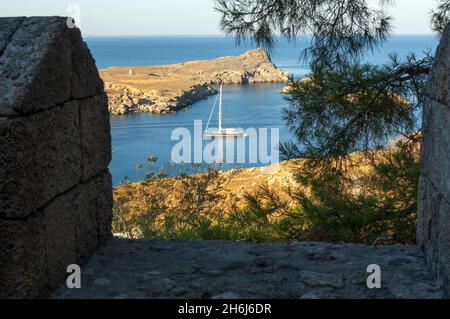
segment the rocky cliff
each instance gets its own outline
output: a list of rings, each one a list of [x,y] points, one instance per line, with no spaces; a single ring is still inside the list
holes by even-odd
[[[148,112],[160,114],[176,112],[187,107],[200,100],[218,92],[211,86],[219,83],[239,85],[262,83],[286,83],[288,79],[288,74],[280,70],[273,64],[265,51],[261,49],[257,49],[238,56],[225,57],[212,60],[191,62],[162,66],[109,68],[100,71],[109,99],[109,108],[112,115],[120,115],[141,112]]]

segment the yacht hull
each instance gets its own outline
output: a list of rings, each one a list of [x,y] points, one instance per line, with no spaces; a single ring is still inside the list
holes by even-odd
[[[204,136],[207,137],[245,137],[245,133],[244,130],[240,129],[232,128],[229,128],[225,129],[209,129],[205,131]]]

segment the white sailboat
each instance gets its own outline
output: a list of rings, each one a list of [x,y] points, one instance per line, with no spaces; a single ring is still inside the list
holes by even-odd
[[[207,125],[203,136],[210,138],[211,137],[245,137],[244,129],[234,128],[223,128],[222,123],[222,111],[223,105],[222,101],[223,91],[223,86],[224,85],[220,84],[219,95],[218,94],[219,104],[219,115],[218,128],[209,128],[210,123],[214,112],[215,107],[217,103],[217,98],[214,105]]]

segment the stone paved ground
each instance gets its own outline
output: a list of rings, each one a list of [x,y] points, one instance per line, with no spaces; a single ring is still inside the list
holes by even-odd
[[[374,247],[344,244],[312,243],[272,244],[252,244],[218,241],[214,242],[200,241],[165,241],[113,239],[97,253],[82,270],[82,289],[72,290],[62,287],[53,294],[52,298],[215,298],[299,298],[307,299],[322,298],[445,298],[445,295],[426,267],[423,257],[416,247],[404,246]],[[367,267],[371,264],[379,264],[382,269],[382,290],[369,290],[366,285]]]

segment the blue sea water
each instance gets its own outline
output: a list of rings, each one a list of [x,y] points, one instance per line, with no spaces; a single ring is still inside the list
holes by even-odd
[[[207,122],[215,96],[193,105],[190,109],[174,114],[161,116],[149,114],[142,114],[123,116],[111,116],[113,147],[113,158],[110,168],[116,187],[126,175],[132,182],[144,179],[144,171],[135,169],[137,164],[146,162],[147,157],[157,156],[159,165],[169,166],[172,148],[176,143],[171,140],[171,133],[175,128],[184,127],[194,131],[194,120],[202,120]],[[85,39],[96,60],[97,67],[162,65],[241,54],[253,47],[249,44],[237,47],[233,38],[218,36],[153,36],[149,37],[89,37]],[[281,112],[286,103],[280,92],[282,85],[257,85],[255,86],[226,86],[224,94],[224,125],[229,127],[254,128],[279,128],[281,141],[290,141],[292,137],[281,116]],[[367,61],[374,64],[384,64],[388,59],[389,54],[396,52],[401,57],[413,52],[420,56],[427,50],[434,51],[438,41],[431,36],[394,36],[379,49],[366,57]],[[280,68],[297,77],[302,77],[309,72],[300,60],[302,50],[307,44],[306,40],[299,40],[294,44],[279,40],[275,50],[272,54],[272,61]],[[259,166],[263,163],[243,165],[246,166]]]

